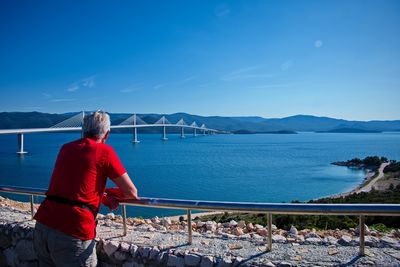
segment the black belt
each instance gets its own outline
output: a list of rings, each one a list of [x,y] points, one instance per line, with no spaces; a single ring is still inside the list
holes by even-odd
[[[66,198],[61,197],[52,195],[48,195],[47,197],[46,195],[46,199],[56,202],[69,205],[71,206],[75,206],[89,210],[93,215],[96,220],[96,212],[90,207],[85,203],[80,201],[75,200],[71,200]]]

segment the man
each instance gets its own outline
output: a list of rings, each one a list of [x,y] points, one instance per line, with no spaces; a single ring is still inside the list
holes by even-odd
[[[120,197],[127,199],[138,199],[136,189],[121,162],[111,146],[104,144],[110,132],[110,120],[109,115],[101,111],[97,111],[84,118],[83,131],[83,138],[64,145],[59,152],[45,199],[35,215],[37,221],[34,234],[34,244],[38,257],[40,266],[96,266],[97,262],[95,237],[96,233],[96,224],[95,220],[105,189],[108,177],[118,186]],[[106,196],[108,202],[114,207],[117,202],[109,196]]]

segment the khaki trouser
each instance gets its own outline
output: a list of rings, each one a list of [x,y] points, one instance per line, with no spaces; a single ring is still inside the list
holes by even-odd
[[[34,245],[39,261],[39,267],[58,266],[62,267],[73,266],[85,266],[90,267],[97,266],[96,243],[94,240],[90,240],[84,241],[74,237],[65,234],[37,222],[35,227],[34,236]]]

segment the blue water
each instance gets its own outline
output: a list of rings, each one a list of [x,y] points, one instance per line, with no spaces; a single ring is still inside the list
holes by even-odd
[[[181,140],[178,135],[169,135],[169,140],[165,142],[160,140],[161,135],[151,134],[143,134],[139,136],[141,143],[135,145],[131,143],[132,136],[128,134],[111,134],[108,143],[113,146],[138,189],[140,196],[185,199],[239,201],[270,202],[288,202],[294,200],[304,201],[347,191],[359,184],[365,176],[364,172],[331,165],[330,162],[371,155],[385,156],[391,159],[400,160],[400,133],[343,134],[301,133],[296,135],[219,135],[191,137]],[[15,135],[0,135],[0,183],[4,184],[47,188],[57,153],[62,144],[80,137],[77,133],[25,134],[25,148],[29,153],[21,158],[17,156],[17,140]],[[179,214],[183,212],[160,209],[137,208],[129,208],[127,214],[146,217]]]

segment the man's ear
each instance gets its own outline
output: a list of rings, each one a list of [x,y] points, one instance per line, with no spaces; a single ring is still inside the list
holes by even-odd
[[[102,138],[102,143],[106,143],[105,142],[107,139],[109,135],[110,131],[111,130],[108,130],[105,135],[103,139]]]

